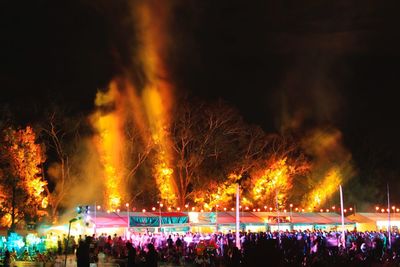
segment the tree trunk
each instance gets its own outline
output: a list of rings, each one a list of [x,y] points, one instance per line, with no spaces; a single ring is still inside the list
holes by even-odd
[[[11,216],[11,226],[9,230],[10,234],[11,233],[15,231],[15,224],[16,210],[15,212],[16,206],[16,186],[15,179],[13,179],[12,190],[12,199]]]

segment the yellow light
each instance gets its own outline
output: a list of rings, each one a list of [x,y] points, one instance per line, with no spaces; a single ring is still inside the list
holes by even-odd
[[[99,205],[97,205],[97,210],[100,210],[101,208],[101,206]]]
[[[288,166],[286,158],[282,158],[271,163],[263,170],[256,176],[252,190],[252,195],[255,201],[260,201],[264,202],[270,197],[274,195],[279,189],[278,200],[278,204],[280,207],[284,206],[286,199],[288,193],[292,186],[291,182],[291,178],[293,174],[295,168]]]
[[[48,205],[48,199],[49,198],[45,197],[42,199],[41,206],[43,209],[46,209]]]
[[[129,203],[126,203],[125,206],[128,207],[129,207]]]
[[[154,207],[152,207],[152,211],[155,211],[157,209]]]
[[[195,211],[195,207],[192,207],[192,211]]]
[[[105,188],[104,192],[105,196],[105,206],[109,209],[115,209],[121,205],[122,197],[125,193],[125,188],[122,181],[124,176],[123,169],[124,164],[122,154],[123,156],[125,139],[122,129],[123,111],[120,102],[122,98],[120,92],[115,84],[111,84],[108,92],[97,92],[95,103],[98,109],[91,117],[91,121],[97,133],[93,139],[99,155],[102,171],[102,179],[104,180]],[[111,105],[116,107],[112,112],[104,113],[103,108]]]
[[[320,184],[313,189],[307,196],[303,201],[303,205],[307,204],[310,207],[317,207],[322,205],[328,200],[330,196],[336,192],[342,180],[342,176],[341,169],[337,167],[333,167],[327,171]]]
[[[146,211],[146,209],[143,209],[142,212],[145,213]]]

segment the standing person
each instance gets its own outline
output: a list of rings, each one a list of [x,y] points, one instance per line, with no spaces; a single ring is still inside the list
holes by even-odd
[[[131,242],[128,241],[126,244],[127,252],[127,267],[131,267],[135,266],[136,258],[136,250],[133,246]]]
[[[6,267],[10,267],[11,263],[11,255],[8,249],[5,252],[3,263],[3,266]]]
[[[80,242],[76,252],[77,262],[77,267],[89,267],[90,265],[89,248],[90,244],[90,240],[86,239],[86,241],[82,241]]]
[[[57,247],[58,247],[57,249],[58,255],[62,255],[62,241],[60,237],[61,236],[58,236],[57,243]]]
[[[150,243],[146,245],[148,250],[145,256],[145,266],[148,267],[157,267],[158,265],[158,255],[155,249],[153,244]]]
[[[228,266],[231,267],[239,267],[241,264],[241,253],[237,247],[235,245],[232,250],[232,254],[230,256],[230,260]]]

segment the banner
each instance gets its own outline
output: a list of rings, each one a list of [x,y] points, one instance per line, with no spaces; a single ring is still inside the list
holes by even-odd
[[[156,217],[134,216],[130,216],[129,226],[132,227],[159,227],[160,225],[160,217]],[[189,219],[188,216],[173,217],[167,216],[169,217],[161,217],[161,226],[174,225],[185,224],[189,223]]]

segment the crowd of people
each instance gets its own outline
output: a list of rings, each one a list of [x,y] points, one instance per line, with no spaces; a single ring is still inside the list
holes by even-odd
[[[396,232],[392,232],[390,242],[387,232],[346,232],[344,243],[341,232],[307,231],[292,231],[290,232],[261,232],[257,233],[247,232],[240,233],[240,249],[236,246],[234,233],[227,233],[201,234],[197,233],[175,234],[162,234],[156,233],[134,234],[128,239],[115,235],[88,236],[79,240],[76,252],[78,267],[89,266],[89,262],[95,262],[100,266],[104,263],[113,261],[121,266],[157,266],[157,263],[179,266],[187,265],[194,266],[400,266],[400,235]]]
[[[55,252],[61,257],[65,254],[76,255],[77,267],[88,267],[95,262],[99,266],[105,266],[108,262],[122,267],[167,265],[174,266],[233,266],[373,266],[400,266],[400,235],[397,231],[391,233],[390,240],[387,232],[360,232],[356,231],[347,232],[343,240],[341,232],[311,231],[261,232],[240,232],[240,246],[236,245],[235,234],[230,232],[224,234],[220,233],[206,234],[195,233],[175,234],[153,233],[132,234],[129,238],[113,235],[102,234],[98,236],[81,236],[67,240],[66,237],[59,239],[58,248]]]

